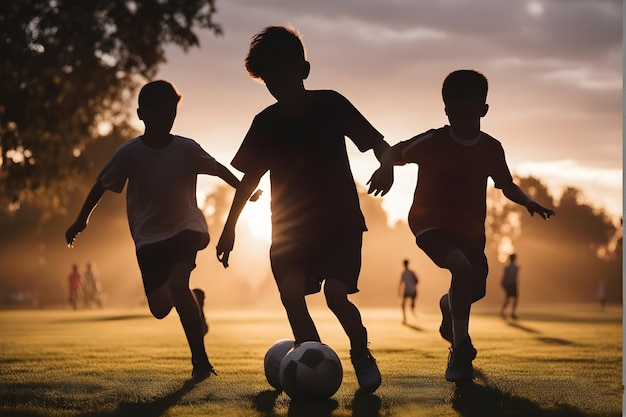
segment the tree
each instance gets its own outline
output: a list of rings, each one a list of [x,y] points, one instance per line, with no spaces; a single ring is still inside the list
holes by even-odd
[[[83,1],[61,0],[19,0],[0,3],[0,148],[0,207],[16,210],[24,201],[34,201],[52,209],[62,209],[67,194],[84,175],[88,164],[83,155],[86,146],[102,136],[107,136],[115,125],[118,130],[129,129],[123,122],[139,85],[156,74],[160,64],[165,62],[164,45],[173,44],[186,50],[200,44],[195,29],[208,29],[219,35],[222,29],[214,22],[215,0],[184,0],[173,2],[154,0],[99,0]]]
[[[516,252],[523,268],[525,300],[546,301],[562,300],[575,301],[591,301],[595,296],[595,290],[599,281],[605,281],[610,302],[621,301],[621,259],[622,239],[621,226],[602,209],[595,208],[586,203],[580,190],[570,187],[566,188],[558,199],[553,199],[547,187],[538,179],[530,177],[519,179],[518,183],[526,193],[541,204],[555,209],[556,215],[547,222],[537,216],[531,217],[525,208],[507,200],[498,189],[489,194],[490,203],[486,224],[490,269],[495,277],[488,282],[492,287],[488,294],[500,295],[499,281],[502,265],[494,261],[503,262],[512,251]]]

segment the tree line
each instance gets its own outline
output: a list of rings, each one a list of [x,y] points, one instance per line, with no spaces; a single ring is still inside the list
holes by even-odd
[[[112,0],[77,2],[62,0],[0,1],[0,210],[0,265],[0,293],[21,288],[35,288],[53,298],[60,296],[59,281],[74,256],[100,258],[108,273],[123,276],[135,273],[122,199],[105,198],[101,204],[111,220],[96,223],[85,244],[94,248],[88,252],[67,252],[63,242],[63,232],[80,205],[97,172],[118,145],[137,133],[127,122],[135,93],[144,81],[153,77],[165,60],[164,45],[173,44],[185,50],[199,45],[197,30],[208,30],[219,36],[223,30],[215,20],[216,10],[215,0],[182,0],[177,2]],[[527,177],[518,181],[523,190],[543,204],[554,207],[558,214],[547,224],[529,216],[524,209],[506,201],[496,189],[490,192],[486,227],[490,265],[490,293],[496,293],[500,264],[505,251],[517,252],[527,296],[539,301],[562,300],[590,300],[599,280],[605,281],[610,301],[621,302],[622,241],[621,219],[613,219],[602,209],[595,208],[584,202],[582,192],[574,187],[567,188],[557,199],[539,178]],[[403,257],[416,258],[412,263],[425,277],[442,275],[420,256],[405,221],[390,226],[380,200],[360,191],[360,198],[370,231],[365,235],[362,291],[381,295],[371,303],[388,303],[394,299],[388,283],[396,281]],[[211,231],[215,236],[221,229],[221,221],[230,205],[230,193],[224,188],[217,188],[204,203]],[[105,260],[112,242],[123,241],[129,253],[110,263]],[[446,276],[431,280],[438,286],[446,286]]]

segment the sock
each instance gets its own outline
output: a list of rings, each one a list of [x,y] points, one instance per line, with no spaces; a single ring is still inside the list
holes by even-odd
[[[361,326],[356,333],[352,334],[350,339],[351,349],[351,355],[353,351],[357,356],[363,356],[367,354],[367,331],[365,327]]]
[[[468,319],[458,319],[452,318],[453,332],[453,339],[454,341],[453,345],[456,346],[462,341],[469,337],[468,331],[469,321]]]
[[[190,349],[192,357],[192,362],[199,362],[208,361],[208,357],[206,353],[204,342],[204,331],[203,322],[199,317],[186,322],[181,321]]]

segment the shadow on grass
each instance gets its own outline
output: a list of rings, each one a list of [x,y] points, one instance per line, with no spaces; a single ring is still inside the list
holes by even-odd
[[[586,415],[574,407],[564,405],[551,409],[543,409],[537,404],[527,399],[519,397],[503,392],[496,388],[476,383],[470,383],[466,384],[458,384],[451,401],[453,409],[458,412],[460,416],[467,417],[494,417],[498,416],[515,417],[585,417]]]
[[[331,399],[314,400],[302,399],[290,399],[287,417],[330,417],[334,411],[338,408],[338,401]],[[358,390],[355,395],[351,404],[352,412],[352,417],[380,417],[379,413],[381,406],[381,399],[376,395]],[[255,410],[267,416],[276,416],[275,407],[276,401],[281,392],[274,390],[265,390],[260,392],[252,399],[253,407]]]
[[[53,321],[56,323],[62,323],[85,322],[97,322],[120,321],[128,320],[145,319],[152,318],[152,315],[145,313],[147,314],[125,314],[113,315],[94,317],[75,317],[59,320]]]
[[[117,409],[109,412],[91,412],[80,414],[80,417],[159,417],[165,415],[169,409],[179,403],[182,397],[193,389],[195,385],[192,380],[188,380],[179,389],[164,396],[156,398],[149,402],[123,402],[119,404]]]
[[[570,345],[574,345],[575,343],[571,341],[564,339],[549,337],[537,337],[536,339],[541,342],[548,344],[564,346]],[[527,326],[525,326],[517,322],[508,321],[507,324],[511,327],[519,329],[532,334],[540,334],[541,332],[537,330]]]
[[[407,323],[403,323],[404,326],[416,331],[424,331],[424,329],[412,324]]]
[[[537,330],[527,326],[523,325],[518,322],[514,321],[507,321],[507,324],[511,327],[522,330],[528,333],[537,334],[541,332]]]

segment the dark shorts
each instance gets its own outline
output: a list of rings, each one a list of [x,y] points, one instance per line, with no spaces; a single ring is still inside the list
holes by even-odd
[[[463,238],[453,232],[443,229],[432,229],[417,236],[416,241],[417,245],[425,252],[436,265],[442,268],[447,269],[445,260],[447,255],[452,251],[457,249],[464,253],[471,265],[473,270],[472,292],[474,301],[485,296],[486,288],[486,281],[488,273],[488,266],[487,259],[483,250],[472,246],[466,243]]]
[[[175,264],[183,262],[191,264],[194,269],[197,252],[207,246],[209,239],[207,234],[195,231],[186,230],[168,239],[141,247],[136,253],[139,266],[142,276],[145,293],[149,294],[160,288],[164,284],[168,281],[171,269]]]
[[[278,238],[274,237],[270,250],[270,258],[272,270],[277,284],[290,272],[301,272],[307,277],[306,294],[312,294],[320,291],[322,282],[326,279],[336,279],[347,285],[348,295],[359,291],[357,285],[361,267],[362,230],[356,229],[345,230],[320,231],[304,234],[295,234]]]
[[[517,297],[518,294],[517,285],[513,284],[504,284],[502,285],[505,291],[507,297]]]

